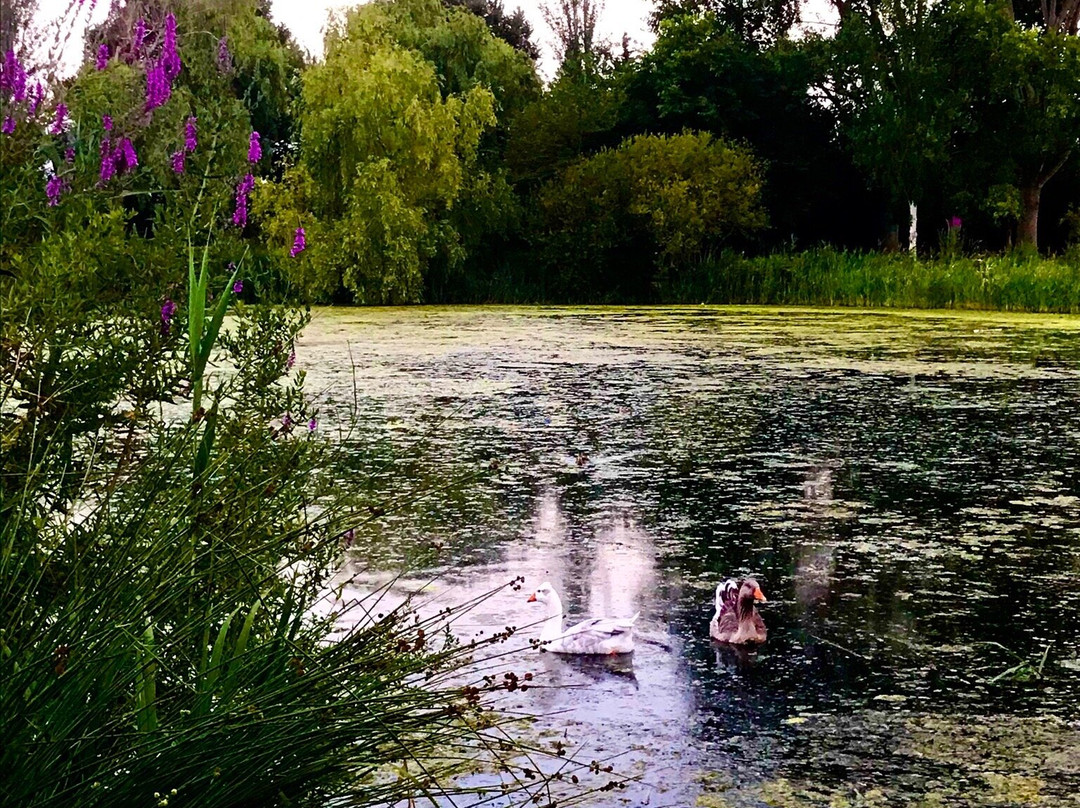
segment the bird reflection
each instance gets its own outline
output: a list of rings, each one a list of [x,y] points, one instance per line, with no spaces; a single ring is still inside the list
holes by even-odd
[[[748,646],[724,644],[712,642],[715,658],[715,663],[717,671],[725,671],[734,672],[744,676],[752,673],[758,660],[757,649]]]
[[[630,654],[620,655],[603,655],[573,656],[549,654],[543,654],[545,667],[551,672],[580,674],[596,682],[612,677],[632,683],[635,689],[639,688],[633,664],[634,655]]]

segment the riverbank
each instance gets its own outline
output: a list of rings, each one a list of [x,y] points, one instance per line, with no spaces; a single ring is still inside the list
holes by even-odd
[[[557,269],[539,267],[518,257],[507,261],[487,276],[475,276],[442,290],[428,289],[429,303],[557,304],[561,303],[594,304],[651,303],[674,304],[746,304],[928,309],[962,309],[1033,312],[1080,313],[1080,250],[1050,257],[1020,253],[920,258],[904,253],[851,252],[822,248],[804,251],[752,257],[728,250],[692,266],[658,272],[651,282],[616,281],[627,288],[588,288],[563,282]],[[619,273],[607,272],[614,279]]]
[[[1080,313],[1080,254],[1044,258],[1019,254],[924,259],[897,253],[858,253],[822,249],[752,258],[728,252],[685,273],[672,276],[660,290],[661,298],[669,302],[746,303],[912,308],[962,308],[1011,311]]]

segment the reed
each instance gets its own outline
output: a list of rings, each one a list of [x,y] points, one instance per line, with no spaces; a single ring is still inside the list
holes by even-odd
[[[925,308],[962,308],[1071,313],[1080,312],[1080,255],[1075,250],[1060,257],[1042,257],[1021,252],[983,256],[924,259],[902,254],[847,252],[824,248],[796,253],[780,253],[753,258],[729,251],[712,257],[697,266],[665,273],[658,283],[658,293],[663,302],[733,304],[769,304]]]

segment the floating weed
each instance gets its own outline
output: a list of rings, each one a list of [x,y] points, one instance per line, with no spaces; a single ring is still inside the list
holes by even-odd
[[[997,647],[1003,650],[1011,656],[1019,661],[1012,666],[992,677],[989,681],[992,685],[1004,679],[1020,682],[1043,678],[1043,673],[1052,643],[1046,645],[1041,656],[1037,660],[1024,658],[999,643],[989,642],[984,644]]]

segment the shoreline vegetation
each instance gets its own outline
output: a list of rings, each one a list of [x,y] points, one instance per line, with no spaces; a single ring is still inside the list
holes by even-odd
[[[823,248],[753,257],[728,250],[691,268],[661,274],[648,297],[611,295],[582,299],[550,293],[542,281],[515,267],[499,272],[459,294],[425,301],[436,305],[472,304],[677,305],[745,305],[912,309],[942,309],[1070,314],[1080,314],[1080,254],[1075,250],[1059,257],[1020,252],[979,256],[915,257],[905,253],[856,252]]]

